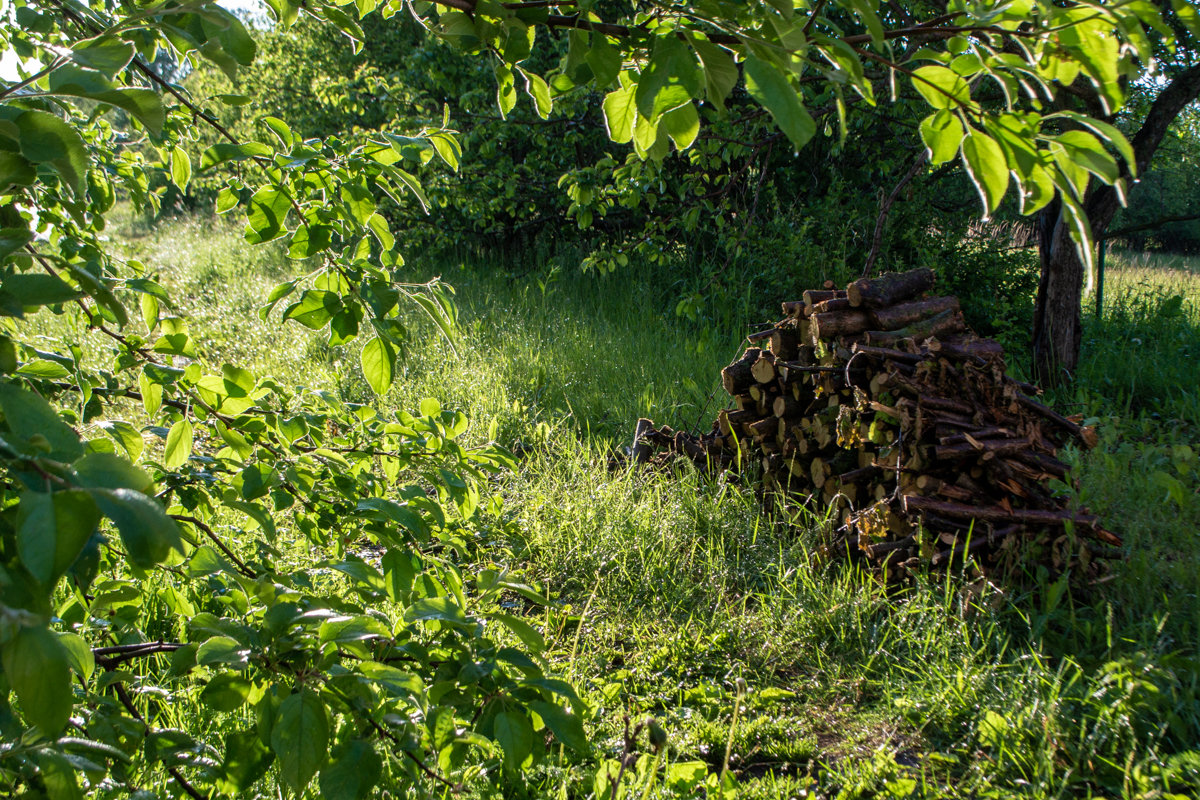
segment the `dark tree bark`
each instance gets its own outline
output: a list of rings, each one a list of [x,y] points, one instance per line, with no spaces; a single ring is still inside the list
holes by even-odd
[[[1069,235],[1068,226],[1062,215],[1061,203],[1056,200],[1042,210],[1039,220],[1039,249],[1041,260],[1041,277],[1035,311],[1033,339],[1034,368],[1038,383],[1052,387],[1070,379],[1078,366],[1081,338],[1081,300],[1085,274],[1084,265]],[[1200,95],[1200,64],[1179,72],[1154,101],[1141,127],[1131,141],[1139,174],[1144,173],[1173,120]],[[1085,199],[1084,207],[1094,238],[1102,238],[1119,207],[1118,195],[1114,187],[1093,183]],[[1122,165],[1123,177],[1128,177],[1128,165]]]

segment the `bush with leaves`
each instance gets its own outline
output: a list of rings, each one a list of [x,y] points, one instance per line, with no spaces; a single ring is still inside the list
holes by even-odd
[[[255,49],[241,22],[216,6],[136,9],[51,3],[42,8],[17,3],[7,46],[42,63],[28,79],[5,87],[0,108],[0,194],[3,315],[0,445],[5,506],[0,522],[0,729],[9,746],[0,751],[0,787],[59,795],[82,783],[130,790],[167,781],[192,797],[249,791],[269,774],[297,792],[318,778],[326,797],[362,797],[380,781],[434,794],[453,784],[485,779],[478,765],[497,764],[494,780],[516,781],[523,766],[544,758],[548,739],[586,752],[579,697],[546,670],[541,633],[499,604],[502,596],[540,604],[543,595],[507,578],[502,568],[463,571],[481,531],[481,487],[488,473],[512,465],[500,447],[465,448],[459,442],[468,420],[430,400],[412,415],[347,404],[326,393],[288,387],[232,364],[210,365],[165,291],[140,263],[115,258],[103,245],[104,218],[118,193],[153,208],[153,178],[162,169],[183,189],[194,171],[237,161],[256,184],[232,178],[216,198],[222,211],[245,199],[248,240],[262,243],[290,235],[289,255],[318,263],[314,272],[276,287],[262,311],[284,302],[283,318],[327,334],[334,345],[362,336],[362,371],[377,394],[386,393],[407,335],[399,309],[414,302],[451,336],[455,311],[444,286],[405,284],[388,224],[377,211],[376,193],[425,203],[423,189],[406,169],[424,149],[455,152],[452,135],[439,127],[411,138],[302,141],[276,120],[270,124],[275,146],[231,140],[196,153],[188,141],[199,110],[148,64],[160,48],[211,59],[231,73],[251,63]],[[76,313],[111,342],[110,359],[88,359],[74,343],[46,352],[24,335],[24,320],[33,313]],[[213,725],[180,725],[166,698],[198,700]],[[294,554],[304,545],[322,555],[304,564]]]
[[[152,272],[109,251],[103,229],[118,194],[151,210],[160,203],[163,172],[180,191],[201,171],[237,164],[215,198],[219,213],[242,209],[249,243],[287,240],[287,253],[313,270],[274,288],[263,306],[342,345],[361,336],[363,374],[377,395],[388,391],[408,332],[399,308],[412,304],[453,337],[455,310],[444,286],[408,284],[382,204],[429,206],[415,168],[435,158],[456,165],[460,146],[444,115],[407,132],[350,131],[321,139],[300,137],[278,118],[265,118],[263,140],[238,137],[160,71],[162,63],[208,60],[232,77],[253,64],[255,43],[238,18],[210,2],[14,0],[3,8],[0,45],[27,64],[25,76],[0,87],[0,480],[4,501],[0,521],[0,785],[7,791],[75,797],[81,786],[121,794],[169,784],[191,797],[250,792],[263,781],[350,799],[384,785],[420,797],[462,784],[516,785],[537,763],[590,749],[581,722],[585,709],[571,686],[549,675],[539,631],[504,608],[543,597],[497,569],[463,569],[480,536],[482,479],[511,462],[500,447],[463,448],[464,418],[427,400],[415,414],[341,402],[326,393],[289,387],[233,364],[211,365]],[[849,119],[852,95],[877,103],[866,63],[908,80],[931,108],[921,131],[936,163],[961,158],[990,212],[1015,178],[1026,212],[1096,176],[1110,181],[1126,142],[1110,125],[1078,115],[1046,114],[1027,95],[1050,97],[1081,74],[1114,106],[1122,100],[1119,80],[1157,16],[1151,4],[1098,5],[1018,0],[961,4],[922,23],[901,5],[838,0],[813,4],[700,2],[623,13],[623,6],[442,0],[440,4],[362,1],[358,15],[407,13],[472,54],[491,59],[501,116],[512,113],[523,90],[542,119],[571,92],[601,88],[608,134],[654,169],[672,149],[687,152],[739,84],[792,148],[804,147],[817,130],[809,105],[819,96]],[[102,355],[74,340],[47,347],[30,334],[29,315],[73,312],[110,345]],[[361,42],[365,31],[344,6],[319,0],[270,0],[277,23],[288,27],[302,11]],[[538,30],[568,30],[566,64],[549,82],[534,66]],[[213,715],[183,728],[174,700],[193,696]],[[979,102],[977,88],[990,80],[1004,86],[1007,100],[999,110]],[[197,148],[198,130],[212,129],[221,141]]]

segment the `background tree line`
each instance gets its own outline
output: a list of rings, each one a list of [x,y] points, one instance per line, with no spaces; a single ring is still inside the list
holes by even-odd
[[[611,271],[636,261],[674,265],[680,277],[679,312],[694,318],[713,314],[747,299],[764,319],[774,313],[774,296],[753,290],[757,286],[798,286],[856,276],[869,260],[883,270],[935,265],[949,289],[963,296],[971,323],[985,334],[1001,336],[1015,353],[1027,353],[1038,285],[1037,222],[1020,214],[1015,199],[1006,200],[988,222],[979,222],[977,193],[961,168],[923,169],[916,161],[924,147],[918,127],[928,107],[914,95],[882,107],[859,107],[841,136],[832,104],[815,108],[821,130],[800,158],[741,85],[727,99],[728,114],[708,121],[691,150],[672,152],[660,161],[644,160],[610,141],[602,110],[603,92],[572,85],[568,35],[562,34],[532,56],[538,71],[559,70],[555,115],[543,120],[525,103],[502,117],[495,105],[494,78],[488,65],[443,38],[429,37],[412,18],[383,20],[376,15],[364,18],[361,51],[342,32],[310,19],[281,31],[262,18],[252,29],[259,44],[258,68],[231,80],[207,63],[185,78],[196,96],[241,95],[222,118],[242,138],[268,137],[261,116],[278,117],[303,138],[324,138],[359,131],[409,130],[440,121],[445,111],[461,135],[464,155],[454,170],[427,150],[422,172],[432,212],[394,204],[385,210],[411,251],[439,256],[468,249],[501,257],[513,272],[522,273],[531,250],[561,258],[566,266]],[[1194,109],[1176,117],[1151,169],[1139,177],[1110,226],[1129,247],[1200,252],[1200,129]],[[1128,106],[1113,120],[1131,136],[1169,79],[1162,75],[1135,83]],[[193,183],[188,206],[210,201],[226,175],[217,171]],[[1175,25],[1179,48],[1167,56],[1168,63],[1189,64],[1191,41],[1184,26]],[[1076,87],[1086,106],[1088,91],[1079,81]]]

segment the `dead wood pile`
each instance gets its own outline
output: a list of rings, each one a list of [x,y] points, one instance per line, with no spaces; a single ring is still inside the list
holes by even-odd
[[[932,270],[922,269],[853,282],[844,290],[806,291],[800,300],[782,303],[785,318],[770,329],[749,337],[754,345],[721,372],[722,382],[734,405],[720,412],[711,432],[698,436],[638,421],[633,457],[647,461],[655,450],[685,456],[704,466],[722,468],[759,463],[765,492],[786,507],[804,505],[821,513],[830,509],[834,524],[824,547],[828,552],[863,559],[898,579],[919,566],[946,567],[962,563],[968,554],[987,570],[1033,561],[1060,572],[1122,543],[1089,512],[1069,508],[1067,498],[1052,482],[1067,479],[1067,467],[1056,455],[1068,442],[1093,447],[1096,434],[1034,399],[1037,390],[1006,375],[1003,347],[968,330],[955,297],[929,295],[935,280]]]

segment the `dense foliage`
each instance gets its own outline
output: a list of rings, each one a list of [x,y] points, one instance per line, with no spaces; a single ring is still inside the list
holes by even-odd
[[[369,125],[317,137],[267,115],[256,140],[230,130],[165,74],[164,65],[208,60],[233,80],[255,61],[256,44],[239,19],[212,3],[17,0],[5,6],[0,45],[27,61],[25,76],[0,88],[1,413],[0,685],[0,786],[71,797],[83,782],[93,791],[125,793],[168,780],[188,796],[247,792],[271,779],[299,793],[317,779],[322,795],[360,798],[382,783],[414,795],[439,794],[458,784],[512,786],[537,764],[588,751],[581,700],[541,659],[542,633],[515,612],[544,598],[497,567],[465,573],[462,556],[485,544],[499,509],[481,509],[486,475],[511,463],[497,446],[466,450],[457,441],[468,422],[431,399],[409,414],[286,385],[233,364],[211,364],[154,273],[109,251],[103,230],[117,197],[157,209],[168,180],[180,192],[205,171],[233,166],[214,194],[217,211],[245,213],[248,243],[286,242],[288,255],[310,270],[274,288],[260,311],[326,334],[332,346],[361,339],[361,370],[376,395],[388,391],[410,332],[406,311],[417,308],[453,339],[456,313],[445,287],[408,281],[392,223],[431,205],[419,168],[436,161],[455,171],[463,160],[449,105],[428,103],[403,133]],[[1147,57],[1144,26],[1159,23],[1150,3],[956,2],[947,15],[860,1],[748,4],[708,1],[641,10],[534,3],[378,4],[363,0],[359,16],[411,14],[444,39],[489,63],[501,118],[516,113],[518,98],[545,122],[600,89],[607,136],[634,153],[599,160],[587,153],[568,172],[574,218],[581,226],[694,194],[727,194],[729,165],[747,164],[738,192],[755,204],[746,150],[722,141],[722,112],[741,108],[768,135],[763,160],[810,144],[824,105],[841,137],[858,136],[857,111],[909,83],[923,116],[919,131],[935,165],[961,159],[986,211],[994,211],[1014,181],[1023,211],[1041,208],[1059,189],[1081,245],[1088,234],[1076,201],[1093,177],[1114,182],[1129,145],[1105,122],[1069,112],[1040,113],[1062,84],[1090,80],[1111,110],[1123,101],[1120,78]],[[44,349],[30,318],[72,307],[110,342],[105,353],[68,340]],[[286,28],[304,11],[361,43],[374,40],[343,5],[272,0],[275,21]],[[169,698],[193,692],[222,724],[182,733]],[[566,51],[558,65],[538,43],[547,30],[565,30]],[[698,233],[705,206],[680,205],[679,230]],[[346,74],[386,98],[394,76]],[[496,163],[480,171],[480,180],[508,180]],[[657,233],[647,244],[665,253],[672,238]],[[210,100],[241,105],[246,97],[229,91]],[[503,211],[518,220],[531,210],[515,204]],[[622,253],[609,251],[597,264],[621,263]],[[468,209],[467,220],[497,215]]]

